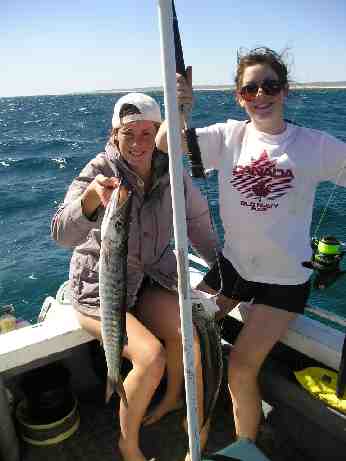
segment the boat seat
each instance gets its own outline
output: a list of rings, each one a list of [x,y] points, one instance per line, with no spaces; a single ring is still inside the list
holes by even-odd
[[[43,321],[0,335],[0,376],[4,377],[16,375],[22,372],[58,359],[64,352],[68,351],[77,346],[93,340],[94,338],[81,328],[75,314],[73,307],[69,304],[62,304],[52,297],[45,298],[45,300],[42,310],[47,312],[46,317]]]

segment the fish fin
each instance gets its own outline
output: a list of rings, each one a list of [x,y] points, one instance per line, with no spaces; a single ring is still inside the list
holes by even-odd
[[[122,380],[121,379],[115,384],[117,393],[122,401],[126,408],[128,408],[128,403],[125,390],[123,384]]]
[[[116,386],[114,381],[108,377],[107,376],[106,390],[105,395],[105,399],[106,403],[108,403],[115,391]]]
[[[128,408],[128,404],[125,390],[122,381],[120,380],[117,382],[113,380],[109,377],[107,377],[106,392],[106,394],[105,399],[107,404],[116,390],[118,395],[123,402],[126,408]]]

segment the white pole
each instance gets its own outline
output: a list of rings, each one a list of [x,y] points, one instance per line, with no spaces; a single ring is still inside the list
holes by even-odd
[[[165,114],[168,126],[168,147],[170,163],[170,178],[172,198],[174,231],[178,271],[178,284],[180,312],[183,348],[188,430],[190,453],[191,461],[200,461],[200,445],[197,412],[196,389],[194,360],[193,341],[192,307],[190,291],[187,232],[183,178],[183,167],[181,151],[181,140],[179,116],[176,94],[176,71],[173,26],[172,0],[159,0],[159,19],[161,46],[161,58],[164,82],[164,90]]]

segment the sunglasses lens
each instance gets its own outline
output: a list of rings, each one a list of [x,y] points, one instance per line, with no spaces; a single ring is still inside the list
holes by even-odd
[[[256,97],[258,93],[260,87],[265,94],[270,96],[274,96],[278,95],[283,88],[282,82],[275,80],[263,80],[262,84],[258,85],[257,83],[251,83],[246,85],[241,88],[240,93],[243,99],[248,102],[253,101]]]
[[[282,85],[279,81],[275,80],[266,80],[262,83],[261,87],[266,94],[269,95],[274,96],[278,94],[279,94],[282,89]]]
[[[252,83],[251,84],[245,85],[245,86],[241,88],[240,93],[244,100],[245,99],[246,101],[250,101],[256,98],[259,88],[258,84]]]

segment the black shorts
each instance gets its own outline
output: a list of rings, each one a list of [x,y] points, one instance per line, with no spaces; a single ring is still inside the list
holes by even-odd
[[[283,285],[271,284],[248,281],[242,278],[234,268],[230,261],[220,254],[219,261],[216,262],[203,279],[205,283],[215,291],[219,291],[221,287],[220,280],[220,273],[221,273],[223,284],[221,293],[227,297],[242,301],[249,302],[252,298],[256,304],[263,304],[290,312],[303,313],[310,293],[310,281],[297,285]]]

